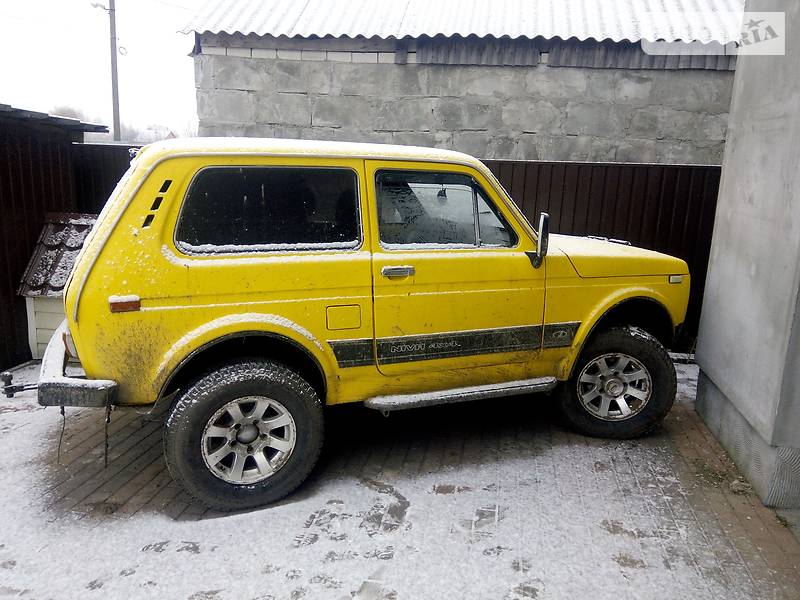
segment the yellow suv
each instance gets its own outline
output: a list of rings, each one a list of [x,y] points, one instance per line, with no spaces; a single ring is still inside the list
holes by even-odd
[[[160,142],[141,149],[112,195],[77,260],[64,296],[67,319],[49,344],[42,368],[39,402],[45,405],[94,406],[169,404],[163,447],[171,474],[197,499],[219,509],[240,509],[275,501],[299,486],[315,464],[323,441],[323,406],[356,401],[383,412],[554,389],[567,421],[588,435],[624,438],[641,435],[659,423],[670,409],[676,390],[675,371],[665,349],[686,313],[690,281],[684,261],[612,241],[548,234],[546,214],[534,230],[490,171],[479,160],[457,152],[400,146],[264,139],[195,139]],[[63,375],[67,355],[79,357],[88,378],[74,380]]]

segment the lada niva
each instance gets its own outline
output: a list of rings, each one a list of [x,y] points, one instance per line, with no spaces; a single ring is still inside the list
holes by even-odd
[[[193,497],[217,509],[241,509],[272,502],[288,494],[308,476],[321,450],[326,406],[357,402],[383,412],[492,397],[501,411],[504,396],[554,390],[554,395],[530,397],[530,403],[555,398],[570,425],[590,436],[629,438],[647,433],[665,417],[676,395],[676,375],[666,348],[686,314],[690,280],[684,260],[614,242],[549,233],[547,214],[533,228],[488,168],[478,160],[459,152],[400,146],[263,139],[194,139],[159,142],[142,148],[109,199],[78,258],[65,291],[66,320],[49,343],[42,367],[39,403],[63,406],[167,406],[163,443],[168,469]],[[63,370],[69,356],[79,359],[87,378],[66,377]]]

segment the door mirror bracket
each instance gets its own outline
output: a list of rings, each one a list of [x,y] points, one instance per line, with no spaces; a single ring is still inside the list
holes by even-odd
[[[548,252],[549,236],[549,214],[544,212],[540,214],[539,226],[538,230],[539,236],[538,243],[536,251],[527,251],[526,254],[529,258],[533,267],[538,269],[542,264],[544,259]]]

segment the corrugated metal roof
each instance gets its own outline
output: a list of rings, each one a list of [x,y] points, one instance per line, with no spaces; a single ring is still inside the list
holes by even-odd
[[[639,43],[629,42],[595,42],[570,40],[568,41],[552,41],[549,45],[548,67],[559,67],[609,68],[622,69],[698,69],[724,71],[732,71],[736,67],[736,55],[714,54],[646,54]]]
[[[721,54],[646,54],[638,42],[623,41],[619,42],[586,40],[547,40],[540,38],[530,40],[525,38],[513,39],[477,38],[473,36],[468,38],[423,38],[416,42],[416,62],[420,64],[534,66],[540,62],[540,53],[548,52],[548,67],[612,68],[619,69],[683,69],[734,70],[737,56]],[[724,51],[724,46],[718,46],[719,51]],[[691,44],[683,44],[688,50]]]
[[[6,104],[0,104],[0,117],[36,122],[60,127],[66,129],[75,131],[105,133],[109,131],[107,126],[103,125],[83,122],[78,119],[67,117],[52,115],[46,113],[16,108]]]
[[[480,65],[536,66],[540,59],[540,49],[533,40],[521,39],[512,40],[507,38],[499,39],[490,38],[486,40],[472,37],[467,39],[439,37],[421,40],[417,43],[416,54],[417,62],[421,64]]]
[[[622,41],[648,40],[717,42],[725,44],[739,39],[741,20],[736,16],[743,11],[743,0],[324,0],[208,0],[185,28],[184,32],[234,33],[294,37],[362,37],[397,38],[431,36],[527,37],[568,38]]]
[[[78,254],[87,236],[97,219],[97,215],[72,213],[51,213],[46,216],[46,222],[24,274],[17,294],[28,297],[60,297],[63,293],[63,289]]]

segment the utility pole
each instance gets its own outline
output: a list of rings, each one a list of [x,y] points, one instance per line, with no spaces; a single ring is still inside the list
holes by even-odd
[[[108,11],[110,23],[110,41],[111,63],[112,95],[113,123],[113,137],[114,141],[120,141],[121,137],[120,124],[118,82],[116,24],[115,13],[115,0],[109,0],[109,6]]]

